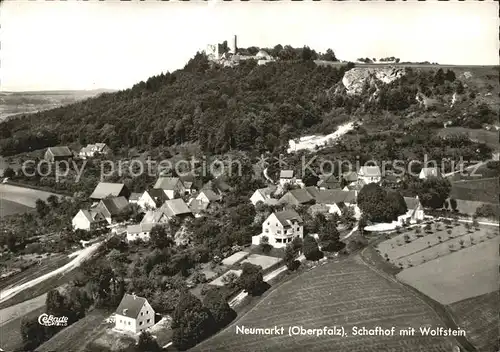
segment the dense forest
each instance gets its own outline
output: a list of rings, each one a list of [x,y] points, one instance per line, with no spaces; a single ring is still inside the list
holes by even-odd
[[[198,52],[182,70],[150,77],[129,89],[113,93],[105,93],[97,97],[59,108],[23,116],[0,124],[0,155],[8,156],[56,145],[81,145],[98,142],[107,143],[116,153],[134,147],[140,151],[197,141],[203,152],[222,153],[235,149],[260,153],[266,151],[279,151],[288,144],[288,140],[308,133],[332,133],[339,124],[349,120],[358,119],[366,121],[366,126],[376,125],[378,129],[397,130],[401,132],[413,132],[415,120],[423,121],[418,128],[425,130],[441,127],[443,121],[454,120],[455,125],[479,129],[483,123],[493,123],[497,115],[486,104],[475,104],[473,87],[465,87],[452,70],[417,70],[406,68],[404,77],[389,84],[366,84],[363,94],[357,96],[347,95],[341,81],[346,71],[353,68],[354,64],[327,66],[318,65],[312,60],[320,56],[313,51],[301,48],[300,54],[291,55],[292,60],[282,60],[259,67],[253,59],[245,61],[235,68],[224,68],[209,62],[204,54]],[[454,92],[463,95],[462,101],[451,108],[440,110],[439,106],[432,112],[423,110],[415,99],[417,92],[438,100],[449,99]],[[289,49],[276,47],[279,54]],[[330,60],[336,60],[332,51]],[[427,116],[434,120],[426,121]]]

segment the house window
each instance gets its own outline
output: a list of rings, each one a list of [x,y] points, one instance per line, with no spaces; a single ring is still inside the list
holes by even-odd
[[[281,230],[277,230],[277,234],[281,234]]]
[[[141,321],[140,320],[139,325],[142,326],[143,322]]]
[[[281,238],[277,238],[276,241],[276,243],[282,243],[282,239]]]
[[[128,321],[128,325],[131,325],[131,323],[132,322]]]
[[[147,319],[147,323],[150,323],[150,320],[152,319]]]
[[[143,314],[145,313],[141,312],[141,316],[145,315]]]
[[[265,231],[267,234],[269,231],[269,229],[266,228]]]

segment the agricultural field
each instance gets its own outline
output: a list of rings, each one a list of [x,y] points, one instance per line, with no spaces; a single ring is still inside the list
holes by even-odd
[[[500,309],[500,296],[498,290],[490,293],[471,298],[451,304],[448,308],[454,316],[457,323],[467,331],[468,338],[476,347],[478,351],[484,351],[489,352],[498,350],[498,335],[499,317],[498,312]],[[492,348],[497,345],[496,349]]]
[[[438,134],[443,137],[451,135],[462,134],[467,135],[469,139],[475,141],[483,143],[487,145],[494,150],[498,151],[500,147],[498,132],[496,131],[481,129],[474,129],[462,127],[448,127],[440,130]]]
[[[36,309],[24,314],[24,315],[17,316],[7,322],[0,322],[0,348],[6,351],[17,351],[22,350],[22,338],[20,332],[21,323],[23,318],[31,319],[37,317],[41,314],[45,312],[45,307],[44,305],[41,307]]]
[[[95,309],[86,316],[52,337],[52,338],[36,349],[40,352],[59,351],[73,351],[71,352],[83,351],[88,342],[92,341],[93,339],[112,325],[106,322],[105,319],[111,314],[108,311]]]
[[[0,184],[0,198],[3,202],[5,200],[17,203],[31,208],[35,208],[37,199],[41,199],[45,201],[52,195],[59,196],[54,193],[29,188],[16,186],[8,184]]]
[[[25,212],[33,211],[33,208],[27,206],[22,204],[7,200],[3,199],[0,199],[0,218],[11,215],[16,214],[27,213]]]
[[[441,337],[409,336],[353,336],[351,332],[352,326],[371,328],[378,326],[385,328],[395,327],[401,329],[411,326],[417,328],[423,325],[444,326],[436,314],[413,293],[399,283],[387,279],[371,269],[358,258],[350,258],[339,262],[321,265],[285,283],[267,295],[250,311],[220,333],[196,346],[192,351],[235,351],[348,351],[352,352],[371,351],[426,352],[439,351],[448,352],[456,342],[450,338]],[[236,326],[261,328],[278,326],[287,329],[291,326],[302,326],[306,328],[315,328],[332,327],[343,326],[348,334],[346,337],[336,336],[310,336],[248,335],[236,334]]]
[[[414,287],[426,295],[443,304],[449,304],[466,299],[498,290],[498,255],[499,237],[486,241],[455,252],[404,270],[397,275],[398,279]]]
[[[493,203],[499,203],[500,186],[498,177],[491,177],[493,178],[488,178],[473,180],[453,182],[450,195],[451,198],[474,201]]]

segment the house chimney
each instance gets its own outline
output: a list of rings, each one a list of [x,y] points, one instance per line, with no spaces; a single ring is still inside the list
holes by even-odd
[[[126,307],[124,310],[123,308],[123,315],[127,315],[126,314],[128,310]]]

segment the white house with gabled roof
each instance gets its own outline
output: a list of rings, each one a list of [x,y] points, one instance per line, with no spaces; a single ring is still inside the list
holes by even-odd
[[[137,296],[134,294],[125,294],[116,311],[115,316],[115,329],[135,333],[139,333],[147,329],[155,324],[155,313],[149,302],[145,298]]]
[[[303,221],[299,214],[293,210],[287,210],[273,213],[262,223],[262,232],[260,235],[252,237],[252,244],[256,245],[260,244],[262,237],[266,236],[268,239],[268,243],[274,247],[279,248],[285,247],[288,243],[292,242],[294,238],[303,238]]]

